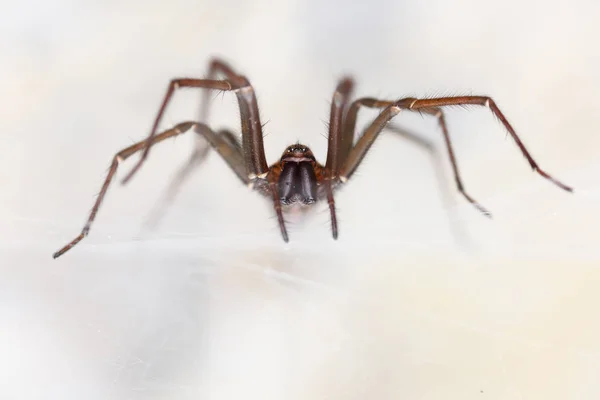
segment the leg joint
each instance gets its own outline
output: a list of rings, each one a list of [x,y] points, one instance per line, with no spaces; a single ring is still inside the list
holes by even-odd
[[[419,99],[413,98],[405,98],[395,102],[395,105],[400,108],[409,109],[413,109],[414,106],[418,100]]]

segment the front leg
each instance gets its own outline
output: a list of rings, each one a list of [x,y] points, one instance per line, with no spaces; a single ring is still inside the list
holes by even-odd
[[[337,239],[338,235],[338,227],[332,183],[336,178],[344,157],[344,146],[347,141],[352,141],[352,138],[343,135],[343,120],[352,91],[354,84],[351,78],[345,76],[338,84],[332,98],[329,125],[328,147],[326,164],[324,169],[322,178],[330,212],[331,227],[333,239]]]
[[[414,111],[429,114],[437,117],[444,136],[458,189],[462,195],[485,215],[490,216],[489,212],[465,192],[460,175],[443,113],[440,107],[462,105],[477,105],[489,107],[492,112],[502,123],[528,161],[533,170],[562,189],[571,192],[573,189],[559,181],[541,169],[524,145],[506,118],[491,98],[482,96],[463,96],[461,97],[454,97],[427,99],[420,99],[408,98],[395,101],[380,100],[372,98],[365,98],[359,99],[352,103],[347,115],[344,126],[347,135],[355,130],[357,113],[360,107],[379,108],[385,108],[365,131],[363,135],[348,153],[343,165],[340,170],[339,178],[343,182],[347,181],[362,161],[373,143],[389,121],[393,118],[402,110]]]
[[[147,139],[134,144],[120,151],[114,155],[109,170],[87,220],[80,234],[69,243],[53,254],[53,258],[57,258],[72,248],[88,235],[94,220],[104,199],[120,163],[124,161],[131,156],[147,148],[165,140],[185,133],[193,129],[197,133],[205,137],[212,146],[225,160],[243,182],[249,185],[249,179],[245,172],[245,168],[241,154],[238,148],[231,144],[225,135],[217,135],[210,128],[205,125],[194,122],[185,122],[177,125],[173,128],[158,134],[153,137],[149,145]]]

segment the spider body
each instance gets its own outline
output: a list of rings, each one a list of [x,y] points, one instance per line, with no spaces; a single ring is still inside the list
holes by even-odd
[[[120,163],[140,151],[142,156],[122,182],[126,183],[138,171],[154,145],[167,139],[191,131],[205,138],[242,182],[262,194],[270,198],[277,216],[282,238],[287,242],[288,236],[283,215],[283,207],[310,206],[319,200],[326,199],[329,207],[333,237],[338,238],[338,228],[333,190],[349,180],[378,136],[393,118],[402,112],[417,112],[435,117],[440,126],[451,163],[458,191],[471,203],[485,215],[490,216],[489,212],[465,191],[459,172],[442,108],[446,106],[473,105],[487,107],[499,120],[517,145],[533,171],[563,189],[570,192],[572,188],[562,183],[541,169],[492,98],[485,96],[466,96],[419,99],[405,98],[398,100],[384,100],[366,97],[349,102],[354,84],[351,78],[345,77],[340,80],[333,94],[330,113],[327,157],[325,165],[318,163],[311,150],[306,145],[294,144],[286,149],[278,162],[268,167],[264,151],[262,126],[254,90],[247,78],[236,73],[231,67],[221,60],[212,60],[207,79],[184,78],[173,79],[170,83],[149,135],[146,139],[128,147],[115,154],[103,185],[86,223],[80,234],[53,255],[56,259],[81,241],[88,233]],[[200,88],[205,92],[199,122],[193,121],[183,122],[161,133],[156,132],[167,106],[174,92],[181,88]],[[228,130],[214,131],[207,125],[209,98],[211,90],[230,91],[237,95],[241,121],[241,141]],[[379,109],[380,113],[355,141],[357,113],[363,107]],[[201,155],[196,150],[187,166],[193,165]],[[410,134],[404,133],[405,137],[420,142]],[[218,73],[226,78],[221,80],[214,79]]]

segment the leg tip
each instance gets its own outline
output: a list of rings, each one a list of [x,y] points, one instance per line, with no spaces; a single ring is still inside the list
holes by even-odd
[[[289,237],[287,231],[282,226],[281,233],[282,237],[285,243],[289,243]]]
[[[547,179],[554,184],[560,188],[568,192],[573,193],[574,189],[571,187],[561,182],[550,175],[544,171],[538,168],[534,168],[535,171],[543,177]]]
[[[491,219],[492,219],[492,213],[469,195],[466,192],[462,191],[461,192],[466,199],[485,216]]]
[[[548,176],[548,179],[557,186],[566,191],[573,194],[574,190],[571,186],[566,185],[552,177]]]
[[[483,215],[491,219],[492,219],[492,213],[488,210],[486,209],[482,206],[478,204],[475,205]]]

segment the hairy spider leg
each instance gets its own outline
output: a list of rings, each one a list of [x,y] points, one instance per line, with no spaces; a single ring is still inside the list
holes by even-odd
[[[233,147],[224,136],[215,134],[210,128],[203,124],[192,122],[183,122],[170,129],[156,135],[152,139],[151,146],[170,138],[186,133],[193,128],[196,133],[203,135],[217,152],[221,155],[242,181],[249,183],[242,156],[238,149]],[[131,156],[147,148],[148,143],[146,139],[130,146],[120,151],[114,155],[109,170],[86,223],[80,234],[69,243],[53,254],[53,258],[57,258],[72,248],[88,235],[92,224],[104,199],[113,178],[117,171],[119,164]]]
[[[347,181],[360,164],[370,147],[389,121],[393,118],[402,110],[423,112],[437,117],[444,136],[445,142],[452,165],[457,187],[462,195],[485,215],[491,216],[490,212],[482,206],[465,192],[462,182],[443,113],[440,107],[459,105],[474,105],[487,106],[503,125],[511,136],[534,171],[564,190],[572,192],[572,188],[564,184],[541,169],[537,163],[530,154],[513,128],[492,99],[485,96],[462,96],[454,97],[423,99],[407,98],[396,101],[379,100],[372,98],[362,98],[355,101],[351,105],[346,118],[344,128],[348,132],[354,132],[357,114],[360,107],[379,108],[385,108],[365,131],[348,154],[343,166],[340,171],[339,179],[343,182]]]

